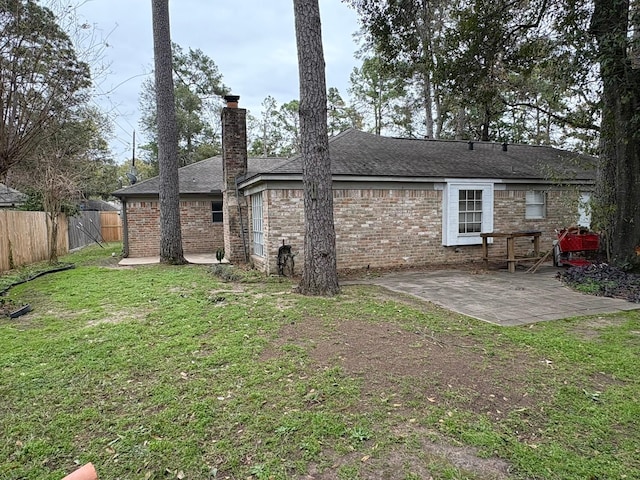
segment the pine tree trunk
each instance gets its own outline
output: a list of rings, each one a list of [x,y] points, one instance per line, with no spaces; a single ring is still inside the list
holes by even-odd
[[[181,230],[178,174],[178,142],[177,125],[175,108],[169,14],[168,0],[152,0],[153,39],[154,43],[155,77],[158,131],[158,159],[160,178],[159,200],[160,212],[160,259],[161,263],[178,264],[186,263],[183,254]]]
[[[636,250],[640,243],[640,70],[635,68],[629,55],[628,36],[629,1],[615,0],[597,0],[595,6],[591,28],[599,44],[600,67],[603,83],[600,155],[596,196],[597,204],[594,210],[595,220],[605,233],[611,261],[618,264],[640,267],[640,260]]]
[[[333,200],[327,126],[327,101],[325,71],[318,0],[294,0],[295,26],[297,43],[300,85],[300,122],[304,196],[305,228],[303,276],[299,288],[300,293],[311,295],[333,295],[339,293],[336,258],[336,242],[333,217]]]

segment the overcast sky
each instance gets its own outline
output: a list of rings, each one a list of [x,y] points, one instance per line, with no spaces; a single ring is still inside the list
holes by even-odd
[[[292,0],[169,0],[172,40],[185,49],[200,49],[215,61],[223,77],[223,81],[235,94],[240,95],[240,105],[258,116],[263,99],[271,94],[280,104],[299,98],[297,62]],[[99,102],[105,109],[109,109],[114,123],[116,140],[112,141],[113,155],[119,163],[131,157],[131,133],[135,129],[140,137],[138,121],[138,97],[142,80],[153,71],[153,44],[151,22],[151,0],[89,0],[78,10],[81,16],[107,38],[106,60],[110,64],[109,73],[100,80],[99,91],[103,93]],[[337,87],[344,98],[348,97],[347,91],[349,75],[359,62],[353,58],[356,47],[352,34],[358,29],[355,12],[339,0],[320,0],[327,82],[327,87]]]

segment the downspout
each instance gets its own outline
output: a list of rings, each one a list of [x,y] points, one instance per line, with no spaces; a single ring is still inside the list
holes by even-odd
[[[127,210],[127,204],[126,197],[122,197],[121,201],[122,205],[121,214],[121,218],[123,230],[123,258],[129,258],[129,244],[128,233]]]

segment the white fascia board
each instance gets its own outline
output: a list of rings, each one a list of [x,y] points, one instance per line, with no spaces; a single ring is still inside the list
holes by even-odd
[[[340,175],[335,175],[331,178],[333,182],[359,182],[363,183],[367,182],[390,183],[443,183],[442,177],[414,177],[366,176]],[[304,179],[301,174],[271,174],[268,173],[256,175],[239,183],[237,188],[242,189],[248,188],[252,185],[257,183],[273,181],[295,181],[300,182]]]

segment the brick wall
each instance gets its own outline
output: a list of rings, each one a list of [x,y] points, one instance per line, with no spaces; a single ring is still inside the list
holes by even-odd
[[[518,190],[494,191],[494,231],[498,232],[538,230],[542,232],[540,239],[540,250],[544,252],[552,248],[553,242],[557,237],[555,230],[567,226],[573,225],[577,221],[578,193],[573,190],[550,189],[546,193],[546,216],[542,219],[525,219],[526,199],[526,191]],[[526,255],[532,253],[533,247],[531,238],[515,238],[516,255]],[[494,239],[494,244],[490,246],[489,255],[506,256],[506,239]]]
[[[212,223],[212,199],[200,199],[198,200],[181,200],[180,207],[183,249],[185,253],[211,253],[224,246],[223,235],[223,223]],[[159,202],[155,200],[127,200],[127,217],[129,248],[129,257],[139,257],[158,256],[160,245],[159,210]]]
[[[442,190],[336,189],[334,193],[334,216],[336,232],[338,269],[350,269],[450,263],[453,264],[481,260],[480,245],[452,247],[442,247]],[[277,252],[283,240],[297,252],[297,273],[302,267],[302,254],[304,238],[304,219],[302,191],[297,189],[264,191],[263,210],[266,258],[252,257],[256,267],[269,273],[277,273]],[[541,251],[549,250],[555,237],[554,229],[574,222],[577,197],[574,192],[552,190],[547,193],[547,218],[540,220],[525,220],[525,191],[494,191],[494,231],[542,230]],[[528,254],[533,248],[530,239],[524,238],[516,242],[518,254]],[[506,256],[506,245],[497,240],[490,248],[490,255]]]

